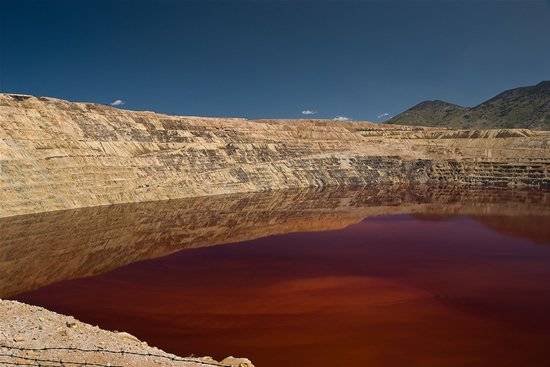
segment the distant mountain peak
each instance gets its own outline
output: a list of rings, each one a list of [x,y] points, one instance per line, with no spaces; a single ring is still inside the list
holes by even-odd
[[[416,106],[420,107],[426,105],[451,105],[453,104],[442,100],[434,99],[436,100],[426,100],[419,103]]]
[[[550,81],[543,81],[535,85],[507,90],[489,99],[477,106],[469,108],[440,100],[427,100],[419,103],[385,122],[390,124],[468,128],[528,128],[550,130]]]

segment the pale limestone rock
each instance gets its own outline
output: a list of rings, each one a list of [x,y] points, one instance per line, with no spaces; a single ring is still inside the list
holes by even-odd
[[[191,357],[178,357],[142,343],[136,337],[128,337],[129,334],[106,331],[78,321],[71,317],[58,314],[39,307],[27,305],[13,301],[0,300],[0,354],[4,354],[1,363],[20,364],[22,360],[34,365],[33,359],[44,360],[62,361],[61,365],[71,365],[76,360],[84,364],[112,365],[134,367],[207,367],[209,362],[212,367],[224,365],[214,360]],[[98,351],[94,353],[87,353],[62,349],[40,350],[45,346],[56,346]],[[101,353],[102,350],[132,352],[130,353]],[[34,328],[40,317],[42,329]],[[64,333],[51,333],[57,329],[63,329]],[[72,328],[66,328],[67,323],[73,324]],[[36,361],[36,365],[40,365],[40,361]],[[13,347],[24,349],[13,349]]]
[[[321,120],[250,120],[235,118],[206,118],[128,111],[97,104],[67,102],[58,99],[17,95],[0,94],[0,217],[48,211],[118,203],[171,199],[206,195],[291,188],[408,183],[451,183],[460,185],[549,187],[550,132],[522,130],[457,130],[373,124],[366,122],[341,122]]]
[[[250,360],[246,358],[238,358],[231,356],[229,356],[221,361],[221,365],[222,364],[233,367],[254,367],[254,366]]]

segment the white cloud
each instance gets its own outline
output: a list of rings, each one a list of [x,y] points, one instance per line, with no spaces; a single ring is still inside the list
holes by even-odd
[[[390,113],[384,112],[385,113],[381,113],[376,117],[379,119],[383,119],[388,118],[392,116]]]
[[[111,106],[120,106],[125,104],[125,102],[124,101],[120,99],[117,99],[110,103]]]
[[[317,111],[309,110],[304,110],[300,112],[304,115],[313,115],[317,113]]]
[[[332,120],[339,121],[349,121],[350,119],[349,117],[343,116],[337,116]]]

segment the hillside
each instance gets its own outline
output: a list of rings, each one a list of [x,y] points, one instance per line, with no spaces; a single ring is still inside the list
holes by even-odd
[[[422,102],[387,121],[388,124],[466,128],[526,128],[544,130],[550,130],[550,81],[544,81],[534,86],[522,87],[505,91],[475,107],[464,107],[438,100]]]

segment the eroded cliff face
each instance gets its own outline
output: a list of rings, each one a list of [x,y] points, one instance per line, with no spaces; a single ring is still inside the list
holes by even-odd
[[[4,94],[0,98],[0,217],[56,210],[120,203],[171,199],[206,195],[305,187],[372,185],[376,184],[443,183],[461,185],[550,187],[550,133],[525,130],[455,130],[379,125],[363,122],[347,123],[317,120],[258,120],[170,116],[148,112],[125,111],[102,105],[70,102],[56,99]]]

